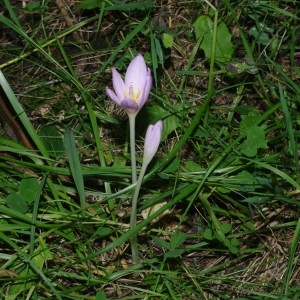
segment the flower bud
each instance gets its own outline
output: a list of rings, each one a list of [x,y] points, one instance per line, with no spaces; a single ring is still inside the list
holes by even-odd
[[[148,127],[145,138],[144,149],[143,164],[149,164],[152,159],[156,153],[161,140],[162,130],[162,122],[160,119],[157,123]]]

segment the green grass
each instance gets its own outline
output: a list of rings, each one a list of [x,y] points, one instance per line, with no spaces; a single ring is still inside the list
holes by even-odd
[[[54,1],[29,1],[24,9],[19,2],[5,0],[2,6],[4,13],[0,18],[3,33],[0,37],[0,98],[10,109],[12,116],[0,115],[0,299],[286,299],[300,299],[299,256],[299,200],[300,186],[299,163],[300,90],[299,86],[299,9],[294,1],[220,1],[216,8],[208,1],[170,1],[166,4],[156,1],[69,1],[66,16]],[[147,169],[138,201],[138,221],[135,228],[129,229],[131,200],[135,187],[131,182],[129,146],[129,126],[126,114],[105,96],[105,86],[111,87],[111,69],[114,65],[123,74],[136,53],[142,53],[155,79],[150,100],[137,116],[136,125],[138,174],[141,166],[145,132],[148,125],[163,119],[162,141],[157,154]],[[22,133],[31,141],[34,150],[26,148],[19,139],[10,134],[12,117],[18,120]],[[129,241],[136,234],[143,259],[137,264],[132,264]]]

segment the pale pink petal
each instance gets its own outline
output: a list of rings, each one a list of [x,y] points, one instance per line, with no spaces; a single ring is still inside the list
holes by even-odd
[[[112,77],[113,85],[115,93],[119,99],[119,101],[123,101],[122,100],[125,96],[126,87],[124,82],[121,76],[115,68],[113,68],[112,71]]]
[[[148,127],[145,138],[144,150],[143,163],[148,165],[156,153],[159,146],[161,140],[162,130],[162,121],[160,120],[155,124]]]
[[[147,73],[147,69],[145,61],[142,55],[138,54],[131,62],[128,67],[126,72],[125,79],[125,84],[128,89],[130,85],[131,86],[133,87],[133,92],[136,94],[139,88],[141,93],[142,91],[142,87],[144,86],[146,78]]]
[[[150,69],[147,69],[147,74],[145,84],[143,88],[143,90],[140,102],[139,103],[140,108],[142,108],[144,105],[149,99],[150,89],[151,91],[152,85],[152,78],[151,74]]]
[[[112,90],[107,87],[106,88],[106,93],[109,98],[118,105],[120,106],[122,104],[120,104],[121,102],[119,98],[117,96]]]
[[[124,99],[120,104],[120,106],[124,108],[126,111],[131,113],[133,112],[137,112],[139,109],[139,105],[134,101],[130,99]]]

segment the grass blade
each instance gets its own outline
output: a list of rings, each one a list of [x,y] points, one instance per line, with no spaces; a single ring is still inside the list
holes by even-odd
[[[287,100],[284,95],[281,84],[279,84],[280,100],[282,107],[283,113],[285,117],[286,127],[289,139],[290,149],[293,155],[293,157],[295,165],[297,172],[299,172],[299,165],[298,148],[295,139],[292,122],[290,113],[288,107]]]
[[[74,136],[72,130],[68,127],[65,132],[64,139],[64,143],[66,152],[68,159],[71,174],[75,183],[79,198],[80,202],[80,205],[83,218],[85,215],[85,196],[84,183],[82,171],[78,152],[76,148],[76,144]]]
[[[290,254],[287,267],[283,281],[282,292],[282,297],[283,295],[287,297],[289,293],[290,281],[294,267],[298,264],[297,263],[295,260],[295,256],[300,239],[300,219],[299,219],[295,230],[290,249]]]

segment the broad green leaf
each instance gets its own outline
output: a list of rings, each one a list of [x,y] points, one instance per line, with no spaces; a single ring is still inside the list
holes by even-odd
[[[184,233],[180,232],[178,233],[174,233],[171,238],[170,245],[171,249],[175,249],[182,245],[186,239],[187,237],[188,236]]]
[[[161,141],[165,141],[170,133],[180,126],[180,119],[176,116],[160,106],[156,105],[151,105],[153,106],[147,106],[141,111],[137,117],[136,125],[137,123],[137,129],[140,131],[139,125],[143,127],[143,131],[145,131],[149,124],[153,124],[159,120],[161,119],[163,122],[163,128]]]
[[[232,57],[233,51],[233,46],[231,40],[231,35],[229,32],[225,23],[221,22],[217,25],[216,40],[216,48],[214,49],[212,48],[213,44],[213,28],[214,24],[210,17],[205,15],[198,17],[195,23],[195,32],[197,41],[202,40],[200,48],[204,51],[206,58],[211,58],[214,50],[215,52],[215,61],[221,65],[230,61]]]
[[[31,203],[35,201],[36,197],[36,191],[38,191],[39,186],[39,182],[36,178],[32,177],[27,177],[29,178],[23,178],[21,181],[19,188],[19,193],[24,200],[28,203]]]
[[[205,36],[207,36],[206,40],[207,39],[210,38],[210,41],[212,41],[213,27],[213,23],[210,17],[203,15],[199,17],[198,17],[195,23],[195,30],[196,40],[204,40]]]
[[[165,141],[170,133],[171,133],[180,126],[180,119],[173,115],[169,115],[166,119],[163,120],[163,129],[161,141]]]
[[[24,213],[23,214],[27,213],[27,212],[29,208],[27,203],[19,193],[13,193],[7,196],[6,200],[8,207],[20,213]]]

